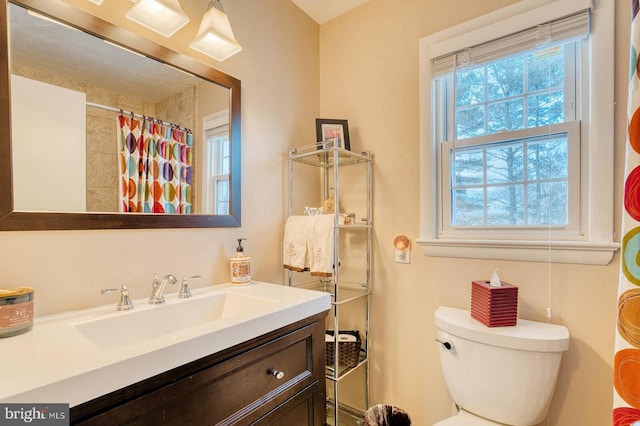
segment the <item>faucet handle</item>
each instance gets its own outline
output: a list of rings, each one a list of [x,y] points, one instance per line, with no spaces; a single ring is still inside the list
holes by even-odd
[[[155,287],[159,285],[160,283],[159,275],[158,273],[154,273],[154,278],[152,284]]]
[[[129,297],[128,289],[126,285],[122,285],[122,287],[120,288],[101,289],[101,294],[104,295],[119,291],[121,295],[120,300],[118,304],[116,309],[119,311],[124,311],[129,310],[135,308],[131,301]]]
[[[180,289],[178,295],[179,298],[190,298],[191,296],[191,292],[188,286],[188,280],[190,279],[194,279],[201,278],[201,275],[197,274],[198,275],[186,276],[182,276],[181,288]]]

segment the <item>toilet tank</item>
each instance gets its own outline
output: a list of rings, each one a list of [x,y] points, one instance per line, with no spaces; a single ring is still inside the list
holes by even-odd
[[[522,426],[538,424],[545,418],[554,392],[563,351],[567,351],[569,344],[569,331],[563,326],[519,319],[516,326],[489,328],[471,317],[468,310],[440,306],[435,313],[437,340],[451,343],[451,349],[447,349],[447,345],[439,344],[442,370],[451,397],[458,406],[476,415],[504,424]]]

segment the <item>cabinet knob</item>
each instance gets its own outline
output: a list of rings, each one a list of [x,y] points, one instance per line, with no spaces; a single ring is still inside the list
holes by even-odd
[[[280,380],[284,378],[285,374],[283,371],[275,369],[270,369],[268,372],[269,374],[274,376],[276,378],[274,379]]]

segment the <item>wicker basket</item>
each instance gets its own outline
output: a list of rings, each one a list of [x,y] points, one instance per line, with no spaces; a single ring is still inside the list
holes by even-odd
[[[361,345],[361,340],[359,332],[356,330],[347,330],[343,331],[339,331],[338,340],[338,360],[339,364],[349,367],[353,367],[358,364]],[[335,344],[334,341],[327,341],[329,340],[333,340],[334,332],[332,329],[325,332],[328,335],[325,343],[326,365],[334,365]],[[343,336],[353,336],[357,339],[354,341],[341,341],[340,337]]]

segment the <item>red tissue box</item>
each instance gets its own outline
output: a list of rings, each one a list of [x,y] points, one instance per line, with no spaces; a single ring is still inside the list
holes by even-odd
[[[502,286],[498,287],[490,286],[489,281],[472,281],[471,304],[471,316],[485,325],[489,327],[510,326],[516,325],[517,319],[518,295],[518,287],[514,285],[502,281]]]

